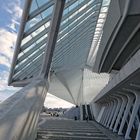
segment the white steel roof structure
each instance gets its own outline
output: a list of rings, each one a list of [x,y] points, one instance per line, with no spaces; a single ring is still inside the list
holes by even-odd
[[[9,79],[9,85],[18,86],[24,86],[31,82],[35,77],[40,76],[44,73],[46,78],[49,78],[50,85],[49,92],[74,104],[79,104],[91,101],[96,94],[106,85],[109,80],[109,74],[98,74],[92,72],[96,54],[99,46],[103,31],[102,29],[105,21],[109,5],[110,0],[43,0],[26,0],[17,41],[16,46],[11,72]]]

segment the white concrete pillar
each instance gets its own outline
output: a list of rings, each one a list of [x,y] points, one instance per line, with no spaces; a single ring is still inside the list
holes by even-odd
[[[103,118],[105,111],[105,107],[100,120],[99,123],[102,124]]]
[[[104,124],[105,128],[107,125],[107,123],[109,119],[112,112],[113,104],[113,102],[111,100],[110,102],[108,114],[106,120]]]
[[[110,105],[108,105],[106,114],[107,114],[105,119],[103,123],[104,127],[108,118],[108,115],[110,111]]]
[[[104,112],[105,107],[103,106],[102,106],[97,118],[96,121],[100,123],[102,116]]]
[[[110,125],[112,120],[117,107],[117,102],[118,102],[115,98],[113,101],[113,105],[110,117],[107,123],[106,127],[109,128]]]
[[[121,99],[117,97],[118,102],[117,107],[112,120],[111,123],[110,127],[109,128],[111,131],[113,128],[113,124],[114,124],[119,111],[122,103]]]
[[[113,132],[117,132],[117,128],[123,113],[127,103],[127,97],[126,97],[122,95],[120,96],[122,99],[122,104],[117,118],[113,129]]]
[[[102,125],[103,125],[106,119],[108,110],[108,103],[106,103],[105,108],[105,112],[103,118]]]
[[[101,123],[102,125],[103,117],[105,113],[106,108],[104,103],[102,103],[102,107],[100,108],[104,108],[102,113],[100,114],[100,118],[99,123]]]
[[[107,108],[108,110],[107,105],[108,104],[103,105],[105,106],[104,112],[102,116],[101,124],[103,125],[104,122],[106,118],[107,112]]]
[[[139,122],[139,126],[137,131],[136,140],[140,140],[140,124]]]
[[[108,118],[108,115],[110,111],[110,104],[108,104],[107,107],[106,114],[103,124],[105,127],[105,123]]]
[[[140,105],[140,93],[139,93],[136,91],[133,92],[136,94],[136,98],[135,102],[133,106],[132,114],[131,114],[129,122],[125,136],[125,139],[130,139],[130,134],[134,121]]]
[[[102,115],[101,122],[99,123],[103,124],[104,121],[106,116],[107,109],[107,105],[105,105],[105,107],[104,111]]]
[[[118,135],[123,135],[122,131],[123,131],[124,126],[128,115],[130,111],[130,109],[133,103],[135,96],[135,95],[130,94],[126,93],[126,95],[128,99],[128,100],[124,114],[122,119],[118,133]]]

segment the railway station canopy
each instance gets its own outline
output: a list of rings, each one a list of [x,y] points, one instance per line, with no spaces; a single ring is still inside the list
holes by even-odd
[[[10,78],[9,79],[9,84],[18,87],[22,87],[26,85],[31,81],[38,76],[42,74],[44,65],[47,63],[46,59],[46,55],[51,47],[50,42],[56,42],[53,45],[54,49],[52,55],[51,63],[49,62],[50,67],[48,76],[47,76],[49,83],[49,90],[48,92],[54,95],[72,103],[75,104],[89,103],[109,81],[110,75],[106,73],[100,73],[102,74],[95,73],[93,67],[94,67],[96,55],[100,44],[103,32],[103,27],[107,16],[110,0],[66,0],[64,7],[62,10],[62,16],[58,15],[57,19],[57,11],[58,7],[57,6],[60,0],[33,0],[31,1],[27,0],[25,3],[18,36],[16,44],[16,48],[14,56],[13,61]],[[53,34],[53,26],[59,23],[58,27],[58,32],[54,31]]]

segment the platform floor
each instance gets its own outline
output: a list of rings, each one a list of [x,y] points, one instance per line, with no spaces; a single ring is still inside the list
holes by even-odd
[[[65,119],[57,118],[51,118],[43,116],[41,116],[41,118],[39,122],[39,124],[37,136],[37,140],[124,140],[123,138],[118,136],[110,131],[104,128],[100,125],[93,121],[85,122],[87,121],[77,121]]]

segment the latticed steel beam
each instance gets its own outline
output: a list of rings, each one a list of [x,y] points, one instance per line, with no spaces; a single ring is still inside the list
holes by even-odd
[[[53,53],[55,46],[56,41],[57,39],[57,35],[59,30],[59,26],[61,21],[63,11],[65,2],[65,0],[57,0],[55,3],[54,11],[51,23],[50,30],[48,37],[48,42],[46,47],[46,51],[44,59],[44,62],[42,66],[42,71],[44,74],[44,76],[47,76],[50,68],[50,65]],[[32,59],[36,57],[35,55],[33,58],[32,56]],[[21,65],[22,67],[24,66],[22,65]]]
[[[20,58],[19,58],[18,62],[21,62],[23,60],[30,54],[33,53],[33,52],[35,49],[36,48],[36,49],[40,47],[37,46],[41,46],[39,45],[43,43],[42,42],[40,42],[40,43],[36,45],[36,47],[34,47],[31,49],[31,53],[29,53],[30,51],[30,49],[27,53],[28,55],[25,55],[24,57],[24,55]],[[36,37],[32,39],[24,45],[22,46],[22,50],[26,49],[29,45],[30,46],[33,42],[37,41],[38,37]],[[83,14],[84,14],[87,9],[92,7],[95,3],[94,2],[91,4],[86,8],[80,12],[79,11],[78,16],[79,16]],[[65,24],[61,26],[59,32],[61,32],[61,30],[64,30],[62,29],[66,28],[69,23],[65,23]],[[39,34],[46,34],[44,33],[49,31],[49,30],[48,28],[47,31],[45,30],[41,33]],[[77,15],[73,17],[72,20],[73,22],[77,17]],[[85,17],[84,17],[80,20],[79,21],[79,22],[83,20],[84,20]],[[43,39],[43,42],[44,42],[45,39]],[[73,28],[75,26],[74,24]]]
[[[24,39],[26,37],[35,31],[46,23],[50,21],[52,16],[52,13],[50,14],[46,17],[40,21],[32,27],[29,29],[27,29],[29,30],[25,32],[24,35]],[[72,5],[72,4],[76,2],[74,1],[70,1],[72,2],[68,2],[65,7],[65,9]],[[64,19],[67,18],[68,14],[65,16],[64,15]],[[41,9],[40,7],[38,10],[41,11],[39,9]],[[76,0],[76,1],[77,1],[78,0]],[[54,3],[54,2],[53,1],[53,3]],[[49,3],[49,5],[50,5],[50,4]],[[51,5],[52,7],[52,4]],[[48,6],[48,8],[49,8],[49,7]],[[45,10],[46,10],[46,9],[45,8]]]
[[[44,35],[46,31],[47,33],[49,30],[49,28],[48,28],[42,32],[38,35],[33,38],[28,42],[23,45],[21,49],[22,51],[27,48],[31,45],[32,45],[33,42],[34,44],[35,40],[36,42],[39,37]],[[18,62],[22,62],[20,61],[25,59],[24,58],[28,56],[30,53],[29,53],[30,51],[30,49],[27,53],[28,55],[23,56],[25,55],[23,55],[21,60],[21,57]],[[33,50],[36,50],[34,49],[38,47],[39,48],[38,46],[41,46],[39,45],[43,43],[42,42],[40,42],[40,43],[35,46],[37,47],[34,47],[31,49],[31,53],[33,53]],[[84,2],[85,3],[81,3],[78,7],[78,9],[77,8],[76,6],[76,10],[78,10],[79,9],[86,3]],[[65,23],[61,28],[60,26],[60,31],[65,28],[63,27],[66,27],[67,23]],[[72,15],[68,13],[68,14],[67,14],[63,17],[66,17],[63,19],[68,18],[68,16],[69,14],[69,16]],[[94,2],[91,3],[93,4],[90,4],[90,7],[95,4],[98,3],[94,1]],[[27,61],[25,65],[30,62],[30,59],[28,62]],[[80,13],[82,12],[83,14],[84,10],[83,9]],[[86,1],[87,4],[89,1],[90,0]],[[45,39],[43,39],[43,42],[44,42]],[[82,19],[84,19],[83,17]]]
[[[52,14],[50,14],[50,15],[46,17],[40,21],[32,27],[27,30],[24,34],[24,39],[26,37],[35,31],[40,28],[40,27],[45,25],[45,23],[49,22],[51,20]]]
[[[48,76],[50,68],[53,55],[54,49],[55,49],[55,45],[57,40],[57,36],[59,31],[59,28],[61,21],[62,16],[65,3],[65,0],[57,0],[56,2],[55,0],[54,11],[51,23],[50,30],[48,37],[48,42],[46,46],[46,49],[43,62],[42,66],[41,75],[42,73],[44,77],[48,78]]]
[[[38,64],[38,63],[42,64],[43,54],[41,55],[33,62],[32,61],[32,65],[28,65],[26,68],[26,70],[22,70],[24,71],[20,73],[20,72],[15,74],[13,77],[14,81],[15,80],[22,77],[22,78],[26,77],[26,74],[31,73],[35,72],[34,71],[34,67],[33,66]]]

